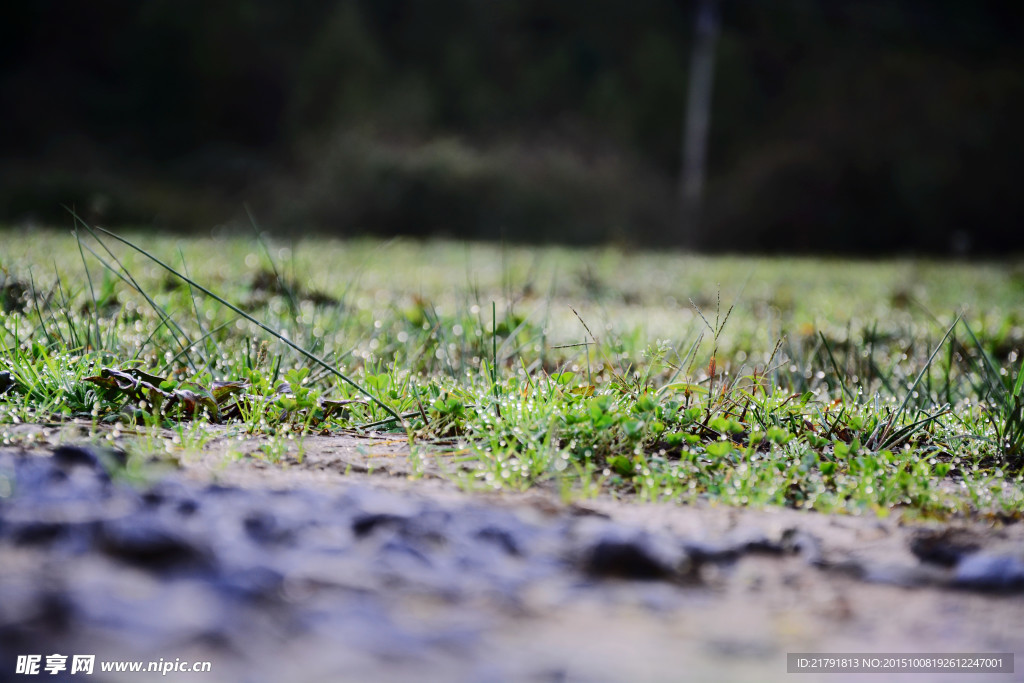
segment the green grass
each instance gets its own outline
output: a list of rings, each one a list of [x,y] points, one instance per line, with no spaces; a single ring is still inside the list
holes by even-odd
[[[729,504],[776,505],[850,512],[908,509],[920,514],[976,513],[1021,516],[1024,459],[1023,264],[695,257],[607,250],[534,249],[446,243],[303,240],[290,244],[261,237],[181,240],[128,235],[127,242],[80,225],[79,236],[44,231],[0,234],[0,435],[10,444],[15,422],[89,421],[97,433],[135,432],[139,453],[166,450],[154,433],[178,433],[173,449],[203,447],[203,424],[221,422],[231,432],[267,435],[266,458],[277,463],[303,434],[356,429],[389,431],[455,452],[467,486],[500,488],[552,487],[578,497],[602,491],[645,500],[715,499]]]

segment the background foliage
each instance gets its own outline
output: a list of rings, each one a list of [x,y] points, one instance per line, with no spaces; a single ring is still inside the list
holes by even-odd
[[[272,227],[494,239],[675,244],[680,241],[675,198],[695,3],[680,0],[519,2],[458,0],[128,1],[39,0],[10,7],[0,30],[0,79],[5,125],[0,128],[0,220],[64,221],[63,202],[104,223],[202,228],[239,219],[245,201]],[[1018,3],[931,1],[722,0],[713,109],[705,228],[692,247],[732,250],[999,252],[1020,247],[1024,88],[1024,7]]]

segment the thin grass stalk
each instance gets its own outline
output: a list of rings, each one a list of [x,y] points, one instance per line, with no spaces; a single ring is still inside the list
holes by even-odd
[[[99,323],[99,311],[92,280],[90,272],[88,268],[78,231],[74,230],[74,235],[78,244],[78,248],[88,282],[90,295],[93,307],[93,319],[96,329],[96,344],[101,343],[101,335]],[[91,333],[87,327],[87,333],[86,344],[88,345]]]
[[[934,359],[961,319],[961,314],[958,314],[952,324],[947,330],[940,341],[931,353],[925,365],[918,374],[911,386],[907,391],[899,408],[888,422],[879,439],[883,443],[887,441],[891,429],[900,419],[913,393],[927,371],[930,367]]]
[[[358,383],[322,359],[296,344],[260,321],[205,287],[184,275],[166,263],[125,239],[114,233],[101,227],[90,228],[87,224],[85,227],[102,243],[95,231],[100,232],[118,241],[141,254],[169,272],[225,306],[313,362],[327,370],[360,392],[381,408],[394,419],[404,424],[403,419],[390,407]]]
[[[87,245],[82,245],[111,272],[119,277],[147,300],[149,304],[162,320],[166,321],[169,330],[191,343],[191,339],[188,335],[165,309],[154,301],[142,288],[131,273],[98,237],[90,226],[81,221],[81,224],[97,241],[118,266],[120,270],[114,268]],[[175,341],[181,349],[186,346],[177,335]],[[186,359],[194,371],[196,366],[190,357]],[[146,254],[140,248],[141,253]]]
[[[848,389],[843,378],[843,374],[840,370],[834,356],[830,346],[824,334],[819,329],[819,336],[825,348],[840,386],[845,394],[849,397],[851,401],[855,400],[853,394]]]

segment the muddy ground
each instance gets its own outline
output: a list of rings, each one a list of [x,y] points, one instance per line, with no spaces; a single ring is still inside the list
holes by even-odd
[[[386,437],[331,436],[306,438],[302,463],[288,457],[274,465],[247,455],[267,444],[254,439],[219,438],[179,457],[180,467],[139,485],[109,479],[110,455],[55,427],[21,426],[17,446],[0,449],[0,680],[32,679],[14,675],[18,654],[95,654],[102,660],[210,661],[212,673],[45,675],[50,680],[381,681],[653,681],[890,680],[885,674],[786,674],[787,652],[906,653],[1024,653],[1024,525],[1003,520],[918,521],[894,513],[887,518],[836,516],[782,509],[735,509],[704,502],[684,506],[629,503],[605,497],[566,504],[554,492],[468,494],[439,475],[445,458],[416,461],[424,476],[412,480],[406,443]],[[1024,674],[927,674],[897,676],[905,680],[1024,680]]]

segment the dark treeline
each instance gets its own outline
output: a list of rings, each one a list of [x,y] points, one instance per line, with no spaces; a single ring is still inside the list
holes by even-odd
[[[0,27],[0,145],[0,221],[66,222],[65,203],[103,223],[203,228],[239,220],[247,202],[265,226],[336,233],[437,234],[488,239],[665,244],[724,250],[999,252],[1021,248],[1024,220],[1024,3],[989,0],[720,0],[706,185],[700,230],[692,236],[680,227],[677,193],[697,2],[678,0],[491,0],[106,0],[35,0],[10,6]]]

